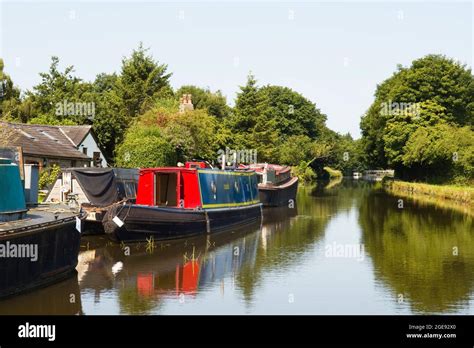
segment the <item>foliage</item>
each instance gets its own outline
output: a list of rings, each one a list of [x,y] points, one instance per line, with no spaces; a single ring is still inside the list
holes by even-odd
[[[123,142],[117,148],[116,164],[121,167],[129,168],[146,167],[168,166],[176,164],[175,150],[167,138],[164,137],[160,128],[156,126],[148,126],[134,125],[127,132]]]
[[[261,88],[258,92],[264,95],[267,102],[267,109],[266,107],[267,118],[275,120],[275,128],[279,135],[284,138],[299,135],[305,135],[314,140],[321,135],[327,117],[316,108],[315,104],[300,94],[287,87],[275,86],[268,85]]]
[[[455,172],[456,180],[472,181],[472,157],[463,154],[463,161],[456,163],[450,159],[457,148],[462,152],[472,148],[472,130],[467,127],[474,127],[474,79],[469,69],[451,59],[438,55],[429,55],[415,61],[407,68],[399,66],[395,74],[377,87],[374,102],[361,120],[362,138],[361,144],[366,154],[367,164],[373,168],[393,167],[399,176],[406,178],[421,178],[432,181],[447,181],[452,178],[451,174]],[[463,144],[456,144],[459,140],[449,136],[448,127],[456,134],[463,128]],[[404,109],[397,106],[402,104],[411,106]],[[446,141],[449,137],[453,142]]]
[[[0,57],[0,118],[7,120],[14,120],[18,118],[21,114],[20,103],[20,90],[16,87],[14,85],[9,75],[4,72],[4,61]]]
[[[130,117],[134,117],[147,110],[147,107],[152,104],[159,96],[168,95],[170,91],[169,84],[169,79],[172,74],[167,72],[167,64],[160,64],[147,54],[148,49],[145,49],[141,43],[137,49],[133,51],[131,57],[123,59],[120,77],[117,81],[117,88],[118,94],[123,101],[126,116]]]
[[[176,97],[181,98],[183,94],[192,94],[192,102],[195,109],[205,109],[208,113],[210,115],[214,116],[219,119],[222,119],[230,115],[231,109],[227,104],[225,96],[222,95],[221,91],[211,92],[208,88],[206,89],[191,85],[186,85],[179,88],[176,92]]]
[[[39,180],[38,185],[40,189],[46,189],[50,187],[55,183],[61,172],[61,168],[58,165],[54,164],[51,167],[45,168],[42,170],[39,176]]]
[[[292,174],[296,176],[298,176],[299,180],[304,184],[310,183],[316,180],[317,176],[313,169],[304,162],[302,162],[297,166],[293,166],[292,169]]]
[[[296,165],[303,160],[310,160],[311,147],[310,142],[314,142],[324,132],[326,116],[321,113],[313,103],[298,93],[286,87],[270,86],[258,87],[255,77],[249,74],[246,85],[240,87],[241,91],[238,94],[234,111],[226,121],[227,125],[235,135],[233,145],[238,148],[255,149],[258,153],[258,161],[263,162],[279,162]],[[293,140],[304,147],[302,153],[298,154]]]
[[[470,127],[457,127],[450,125],[441,123],[436,125],[427,127],[420,127],[410,136],[404,148],[403,165],[413,170],[417,177],[426,180],[434,176],[444,182],[451,178],[453,182],[462,183],[468,183],[474,179],[474,133]]]
[[[322,169],[328,173],[330,179],[331,178],[337,178],[342,177],[342,172],[339,170],[331,168],[331,167],[326,166]]]
[[[298,165],[302,162],[311,160],[313,142],[308,136],[304,135],[293,135],[288,138],[279,148],[279,157],[278,162],[293,166]]]
[[[383,185],[385,189],[398,195],[403,194],[407,195],[411,198],[413,194],[416,197],[420,196],[421,197],[425,196],[437,199],[452,201],[474,207],[474,187],[447,185],[435,185],[420,183],[407,182],[390,179],[383,180]],[[436,201],[436,205],[440,205],[440,203]]]

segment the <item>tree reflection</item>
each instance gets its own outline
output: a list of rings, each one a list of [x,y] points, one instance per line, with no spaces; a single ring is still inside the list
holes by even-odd
[[[394,291],[394,302],[401,295],[410,302],[413,311],[425,313],[454,311],[468,301],[474,282],[474,235],[472,231],[472,217],[451,210],[405,200],[403,202],[403,208],[399,208],[400,204],[399,198],[376,190],[370,193],[366,200],[361,201],[359,222],[363,230],[363,239],[366,249],[373,261],[377,276]]]

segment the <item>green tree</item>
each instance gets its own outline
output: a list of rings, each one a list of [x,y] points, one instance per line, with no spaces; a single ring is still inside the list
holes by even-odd
[[[409,68],[399,66],[394,75],[378,86],[375,95],[375,100],[361,120],[362,144],[369,164],[372,168],[395,167],[398,176],[414,178],[416,173],[429,173],[421,167],[426,163],[419,163],[415,166],[408,167],[404,158],[412,157],[407,152],[413,147],[404,147],[411,136],[421,127],[429,127],[439,124],[447,123],[457,127],[474,126],[474,80],[470,69],[448,58],[438,55],[430,55],[414,61]],[[410,105],[406,108],[398,107],[400,105]],[[433,177],[436,171],[431,171]],[[439,147],[440,155],[443,151]]]
[[[169,84],[169,79],[172,74],[167,72],[167,65],[158,63],[151,55],[148,55],[148,50],[140,43],[139,47],[131,53],[131,57],[123,59],[120,77],[118,81],[118,92],[123,101],[126,115],[131,118],[135,117],[144,112],[153,105],[155,100],[163,96],[168,96],[172,91]]]
[[[279,163],[296,166],[303,162],[307,162],[311,159],[312,151],[312,140],[306,135],[294,135],[289,137],[281,146],[279,152]]]
[[[261,88],[258,92],[263,94],[267,103],[267,118],[275,120],[275,128],[281,136],[285,138],[295,135],[306,135],[312,139],[316,139],[320,136],[325,125],[326,115],[322,114],[320,110],[316,108],[315,104],[300,94],[287,87],[267,85]]]
[[[129,168],[167,166],[176,164],[176,157],[175,150],[167,138],[162,135],[162,130],[155,126],[145,126],[135,125],[128,130],[122,143],[117,148],[116,162],[117,166]]]
[[[13,82],[9,75],[4,72],[4,61],[0,57],[0,118],[7,120],[16,120],[20,119],[21,115],[21,111],[20,107],[21,103],[20,98],[20,90],[14,86]]]
[[[410,169],[415,174],[416,178],[421,178],[428,181],[432,179],[443,181],[450,179],[455,182],[459,183],[468,184],[474,177],[474,132],[468,126],[462,127],[456,127],[443,122],[432,126],[418,128],[408,139],[404,148],[403,165]]]
[[[98,141],[99,145],[103,151],[109,163],[114,164],[114,153],[116,146],[122,142],[129,124],[129,120],[124,109],[122,100],[119,95],[117,90],[118,76],[115,74],[103,74],[98,74],[93,84],[93,98],[96,105],[95,109],[96,113],[93,122],[93,129]]]
[[[91,85],[83,82],[81,79],[73,75],[74,71],[74,66],[67,66],[64,71],[59,71],[59,58],[53,56],[48,73],[40,73],[41,81],[39,84],[33,87],[33,92],[27,91],[27,98],[32,104],[34,112],[34,117],[28,121],[34,123],[63,124],[79,124],[90,123],[89,115],[72,113],[72,116],[61,107],[66,103],[90,103],[94,101],[91,95]]]
[[[179,88],[176,92],[176,97],[180,98],[184,94],[192,94],[192,101],[195,109],[205,109],[209,114],[218,118],[222,119],[230,115],[231,109],[227,104],[226,99],[219,90],[215,92],[211,92],[208,88],[206,89],[191,85],[186,85]]]
[[[166,143],[165,153],[168,165],[176,165],[177,160],[182,162],[196,158],[210,160],[214,160],[219,146],[219,138],[215,136],[218,128],[217,121],[215,117],[208,114],[206,110],[200,109],[179,113],[179,103],[173,99],[160,99],[153,108],[137,118],[135,122],[128,130],[125,137],[124,143],[118,146],[117,157],[120,158],[119,163],[123,164],[125,157],[129,158],[135,166],[145,166],[146,152],[141,153],[144,157],[136,156],[140,142],[140,138],[144,136],[144,130],[150,129],[151,134],[145,133],[148,138],[153,138],[145,140],[149,143],[153,142],[162,146],[161,142]],[[133,158],[137,158],[137,161],[132,161]]]

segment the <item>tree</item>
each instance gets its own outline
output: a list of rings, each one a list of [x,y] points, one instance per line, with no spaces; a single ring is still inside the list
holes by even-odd
[[[160,97],[167,96],[172,93],[169,83],[169,79],[172,74],[167,72],[167,65],[158,63],[152,56],[147,54],[148,50],[143,47],[142,42],[137,49],[133,51],[131,57],[123,59],[120,77],[118,81],[118,92],[123,101],[125,109],[126,115],[131,118],[135,117],[146,110],[154,104],[154,101]]]
[[[237,95],[233,115],[231,118],[230,127],[237,133],[243,133],[250,132],[255,126],[259,117],[260,119],[268,107],[267,95],[260,93],[255,77],[250,73],[247,78],[247,82],[245,86],[240,86],[240,91]]]
[[[157,127],[135,125],[128,130],[123,142],[117,148],[116,164],[121,167],[131,168],[168,166],[176,164],[175,150],[166,138],[162,134],[161,130]]]
[[[118,146],[117,157],[121,159],[118,163],[124,164],[125,156],[129,158],[132,164],[142,166],[146,163],[144,154],[138,149],[141,137],[147,137],[145,147],[152,148],[152,143],[162,147],[165,142],[167,147],[162,149],[166,155],[167,165],[175,165],[177,161],[186,161],[195,158],[210,160],[215,159],[218,147],[217,127],[218,127],[216,118],[207,114],[206,110],[195,110],[179,113],[179,103],[173,99],[160,99],[153,108],[137,118],[126,133],[124,143]],[[143,133],[147,128],[152,133]],[[139,160],[131,160],[136,157]]]
[[[415,177],[417,173],[424,173],[425,178],[435,177],[435,170],[427,171],[422,168],[427,163],[419,163],[415,166],[408,166],[404,159],[412,156],[406,151],[411,151],[414,147],[405,147],[410,138],[421,127],[432,127],[438,125],[447,124],[455,127],[474,126],[474,80],[470,69],[448,58],[438,55],[429,55],[413,62],[410,67],[406,68],[399,66],[395,74],[377,87],[374,102],[361,120],[362,142],[369,165],[373,168],[394,167],[401,177]],[[419,136],[425,131],[420,131]]]
[[[279,163],[296,166],[303,162],[307,162],[311,159],[312,149],[312,139],[305,135],[292,135],[281,145],[279,153]]]
[[[9,75],[4,72],[4,61],[0,57],[0,118],[7,120],[15,120],[20,118],[20,90],[16,87],[14,85]]]
[[[265,99],[267,102],[267,118],[275,120],[277,130],[280,136],[285,138],[297,135],[305,135],[313,139],[317,138],[321,135],[322,130],[325,126],[326,116],[320,112],[312,102],[300,94],[286,87],[268,85],[261,88],[259,92],[265,95]]]
[[[122,142],[130,121],[127,116],[124,109],[122,100],[118,94],[117,89],[118,76],[115,74],[98,74],[93,84],[94,101],[96,104],[96,113],[93,122],[93,130],[97,137],[99,145],[103,151],[109,163],[114,164],[114,153],[116,146]]]
[[[59,71],[59,57],[52,56],[51,63],[48,73],[40,73],[41,79],[41,83],[33,87],[33,92],[27,92],[27,97],[33,105],[34,113],[34,118],[28,121],[34,123],[63,124],[79,124],[90,123],[89,119],[90,115],[74,112],[69,112],[61,107],[65,104],[84,103],[92,103],[93,99],[90,93],[91,85],[87,83],[83,83],[81,79],[73,75],[74,71],[74,66],[67,66],[64,71]]]
[[[432,126],[418,128],[408,139],[404,148],[404,153],[402,157],[403,165],[410,169],[409,174],[425,180],[435,180],[442,181],[453,179],[452,181],[459,183],[467,183],[474,178],[474,133],[468,126],[462,127],[456,127],[443,122]]]
[[[219,119],[222,119],[229,116],[230,112],[230,108],[227,104],[226,99],[219,90],[215,92],[211,92],[208,88],[206,89],[191,85],[186,85],[179,88],[176,92],[176,97],[180,98],[184,94],[192,94],[192,101],[195,109],[205,109],[210,115],[214,116]]]

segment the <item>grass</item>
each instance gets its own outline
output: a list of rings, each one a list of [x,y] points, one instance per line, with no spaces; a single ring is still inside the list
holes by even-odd
[[[473,207],[474,205],[474,188],[469,186],[447,185],[437,185],[421,183],[414,183],[388,179],[383,181],[384,188],[395,193],[399,192],[412,195],[424,196],[457,202]]]

